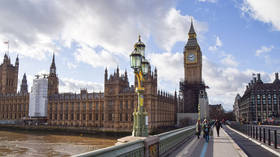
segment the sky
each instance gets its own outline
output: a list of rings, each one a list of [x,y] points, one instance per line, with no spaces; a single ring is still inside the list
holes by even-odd
[[[175,90],[179,90],[179,81],[184,78],[183,59],[183,50],[188,38],[191,19],[193,19],[195,29],[203,57],[203,80],[210,87],[207,91],[210,104],[222,104],[225,110],[231,110],[237,93],[243,94],[246,86],[251,79],[253,73],[261,73],[261,77],[264,82],[273,82],[275,72],[280,72],[280,9],[280,0],[274,0],[141,0],[66,0],[0,0],[0,54],[1,62],[8,46],[4,42],[9,40],[9,54],[13,63],[18,54],[20,63],[19,76],[19,85],[24,73],[27,73],[28,84],[30,89],[34,75],[48,73],[52,58],[52,54],[55,52],[57,72],[59,79],[59,92],[79,92],[81,88],[86,88],[90,91],[103,91],[104,85],[104,68],[108,68],[110,74],[114,73],[118,65],[122,74],[127,69],[130,83],[134,82],[133,72],[129,64],[129,56],[133,49],[133,45],[138,39],[139,33],[146,46],[146,56],[153,68],[158,68],[158,89],[166,91],[173,94]]]

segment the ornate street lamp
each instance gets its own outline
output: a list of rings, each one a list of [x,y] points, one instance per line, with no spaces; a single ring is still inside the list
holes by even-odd
[[[147,59],[146,60],[144,56],[142,59],[141,68],[142,71],[145,76],[148,72],[149,67],[150,65]]]
[[[144,97],[144,90],[143,83],[144,79],[143,75],[147,75],[149,67],[149,63],[145,58],[144,53],[145,55],[145,46],[143,42],[142,43],[141,38],[139,35],[139,40],[134,46],[134,51],[131,53],[130,58],[131,68],[134,69],[134,72],[137,78],[137,81],[138,85],[136,88],[136,92],[138,96],[137,111],[136,108],[133,114],[134,120],[133,125],[133,129],[132,136],[143,137],[149,136],[148,135],[148,129],[147,124],[148,126],[148,121],[147,112],[144,111],[144,105],[143,107]]]

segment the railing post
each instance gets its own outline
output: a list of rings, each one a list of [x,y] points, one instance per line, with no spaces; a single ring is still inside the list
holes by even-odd
[[[266,137],[265,132],[265,128],[263,128],[263,142],[266,143]]]
[[[258,139],[258,130],[257,125],[255,129],[256,133],[255,139]]]
[[[252,126],[253,132],[253,138],[255,138],[255,128],[256,127]]]
[[[268,145],[271,145],[271,136],[270,129],[268,129]]]
[[[253,139],[253,126],[251,126],[251,136]]]
[[[274,130],[274,144],[276,150],[277,148],[277,130]]]
[[[259,141],[262,141],[262,133],[261,135],[262,131],[261,133],[261,127],[259,127]]]
[[[247,126],[247,135],[249,136],[250,135],[249,130],[249,123]]]

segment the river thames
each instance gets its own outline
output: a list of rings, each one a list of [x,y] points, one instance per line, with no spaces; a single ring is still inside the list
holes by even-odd
[[[95,136],[89,136],[67,135],[59,135],[46,133],[32,132],[20,131],[22,132],[0,131],[0,156],[5,156],[12,157],[17,156],[26,157],[30,157],[61,156],[69,156],[98,149],[114,145],[117,141],[117,137]]]

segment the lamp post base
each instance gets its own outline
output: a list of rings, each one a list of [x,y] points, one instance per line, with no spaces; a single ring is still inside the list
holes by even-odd
[[[139,111],[133,113],[134,121],[132,136],[139,137],[147,137],[148,135],[148,129],[147,125],[146,120],[147,113],[145,112],[141,112],[141,109],[139,113]]]

